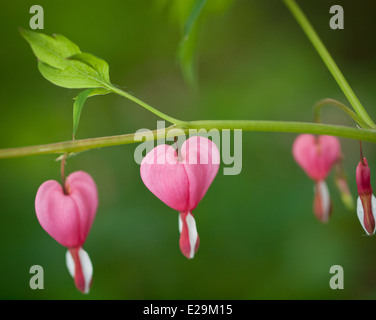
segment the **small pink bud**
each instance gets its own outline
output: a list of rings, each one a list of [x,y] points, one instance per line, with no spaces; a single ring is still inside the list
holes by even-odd
[[[318,220],[322,222],[328,222],[331,212],[331,203],[329,191],[325,181],[331,169],[341,156],[339,140],[335,137],[325,135],[316,137],[310,134],[301,134],[294,141],[292,150],[294,158],[301,167],[311,179],[315,181],[313,211]]]
[[[141,177],[147,188],[156,196],[168,206],[179,212],[180,249],[185,256],[190,259],[194,257],[199,245],[199,237],[197,232],[196,223],[192,213],[207,192],[219,169],[220,157],[218,149],[214,143],[207,138],[195,136],[188,139],[183,143],[179,155],[172,146],[166,145],[159,145],[149,152],[142,161],[140,169]]]
[[[359,196],[357,202],[357,214],[361,224],[368,235],[374,234],[376,230],[375,227],[376,200],[372,193],[372,189],[370,179],[370,169],[367,162],[366,158],[362,157],[357,167],[356,172],[356,179],[358,191]]]
[[[370,170],[367,160],[364,156],[361,161],[359,163],[356,170],[356,178],[358,193],[360,195],[367,195],[372,194],[372,189],[370,181],[370,175],[371,177]]]
[[[70,260],[74,262],[74,268],[69,269],[74,276],[76,286],[82,292],[87,293],[90,286],[92,272],[84,271],[93,267],[87,254],[82,248],[93,222],[97,210],[98,202],[97,187],[90,175],[82,171],[76,171],[68,176],[66,180],[64,189],[57,181],[51,180],[44,182],[38,189],[35,201],[35,208],[37,217],[43,229],[60,244],[68,248]],[[67,265],[68,263],[68,254],[67,256]]]

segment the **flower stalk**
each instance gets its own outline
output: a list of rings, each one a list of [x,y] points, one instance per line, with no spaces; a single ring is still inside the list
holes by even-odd
[[[195,121],[185,122],[186,126],[182,127],[174,125],[162,130],[153,130],[151,135],[145,140],[155,140],[162,135],[166,136],[170,130],[180,128],[180,135],[189,134],[189,129],[216,129],[220,131],[226,129],[232,130],[237,129],[252,132],[270,132],[293,133],[306,133],[326,135],[330,135],[364,141],[376,143],[376,131],[369,129],[358,129],[345,126],[312,123],[279,121],[246,120],[208,120],[204,121]],[[48,144],[24,147],[0,149],[0,159],[22,157],[27,156],[47,154],[53,154],[76,153],[93,149],[127,144],[138,143],[135,139],[136,132],[128,134],[108,136],[60,142]]]
[[[285,4],[297,21],[323,61],[330,72],[345,95],[356,112],[362,120],[366,123],[369,128],[374,128],[375,130],[376,126],[364,108],[348,83],[337,65],[333,59],[323,43],[317,34],[309,21],[303,12],[294,0],[282,0]]]

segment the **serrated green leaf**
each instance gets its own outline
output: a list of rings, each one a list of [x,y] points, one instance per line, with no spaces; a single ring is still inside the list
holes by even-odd
[[[111,85],[109,77],[109,69],[108,65],[105,61],[94,56],[88,53],[82,53],[78,46],[62,35],[55,35],[52,37],[38,32],[20,29],[21,34],[30,45],[34,53],[38,59],[38,67],[42,75],[48,80],[56,85],[68,88],[86,88],[105,87]]]
[[[85,53],[81,52],[76,54],[69,57],[69,60],[74,60],[79,61],[89,66],[98,72],[98,74],[105,82],[110,83],[109,74],[109,67],[106,61],[103,60],[89,53]]]
[[[98,79],[96,79],[97,75],[94,69],[90,68],[86,66],[86,68],[81,66],[77,69],[69,66],[64,69],[55,68],[39,60],[38,64],[38,68],[40,72],[44,78],[56,85],[67,88],[96,88],[101,86],[104,84]]]
[[[101,88],[90,88],[92,89],[87,89],[81,92],[75,99],[73,107],[73,139],[75,139],[75,137],[80,119],[82,109],[87,98],[96,95],[101,95],[106,94],[111,92],[111,91]]]
[[[61,35],[56,35],[53,37],[40,33],[33,31],[28,30],[20,29],[21,34],[30,45],[34,53],[39,60],[51,66],[56,68],[63,69],[69,65],[69,62],[66,58],[81,52],[78,46],[65,37]]]

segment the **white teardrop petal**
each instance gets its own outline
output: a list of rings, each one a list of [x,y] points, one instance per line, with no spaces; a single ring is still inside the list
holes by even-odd
[[[88,254],[84,249],[80,248],[79,248],[78,252],[78,256],[79,258],[83,276],[84,276],[85,286],[84,294],[85,293],[89,293],[90,287],[91,282],[93,274],[93,266],[91,262],[90,258]],[[75,264],[74,260],[70,251],[68,250],[66,254],[66,264],[69,272],[72,277],[75,278]]]
[[[195,253],[195,249],[198,237],[198,234],[195,220],[191,213],[188,213],[186,217],[186,220],[188,228],[189,239],[191,252],[190,253],[190,258],[193,258]]]
[[[320,195],[322,210],[324,214],[323,218],[325,222],[329,220],[330,210],[331,203],[329,190],[325,181],[323,180],[321,181],[319,181],[316,185],[318,189],[317,191]]]
[[[93,266],[91,262],[90,258],[87,252],[81,248],[79,250],[79,256],[81,264],[82,270],[84,276],[85,282],[85,293],[88,293],[90,289],[90,286],[93,274]]]
[[[178,215],[179,219],[179,233],[181,234],[183,226],[183,223],[181,218],[181,214]]]
[[[371,203],[373,216],[376,222],[376,199],[374,195],[372,193],[372,198]],[[375,227],[374,234],[376,229],[376,224]]]
[[[67,250],[66,255],[66,264],[69,272],[72,277],[74,278],[75,270],[75,264],[72,256],[69,250]]]
[[[357,199],[357,215],[360,222],[363,228],[366,232],[369,236],[370,234],[366,229],[364,225],[364,210],[362,202],[359,196]],[[371,200],[372,212],[373,216],[376,222],[376,215],[375,217],[376,211],[376,199],[374,195],[373,194]],[[375,227],[372,234],[374,234],[376,230],[376,225]]]

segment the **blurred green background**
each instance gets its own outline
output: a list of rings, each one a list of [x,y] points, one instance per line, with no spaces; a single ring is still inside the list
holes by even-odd
[[[346,210],[335,187],[332,173],[328,179],[333,205],[333,216],[327,225],[320,224],[312,214],[313,184],[293,160],[290,150],[295,134],[243,132],[243,165],[241,175],[223,176],[223,165],[210,189],[195,211],[201,245],[195,258],[190,262],[180,253],[178,245],[178,215],[149,192],[141,181],[139,169],[133,158],[135,144],[101,149],[82,153],[68,161],[66,171],[85,170],[93,176],[99,188],[100,203],[95,221],[84,247],[89,254],[94,266],[93,287],[86,297],[77,291],[65,265],[65,250],[40,227],[34,211],[34,198],[39,185],[49,179],[60,179],[59,165],[54,155],[49,155],[0,160],[0,298],[7,299],[376,299],[376,239],[365,236],[355,212]],[[330,97],[349,104],[292,16],[280,0],[236,0],[224,9],[203,15],[197,39],[196,56],[199,90],[192,90],[184,81],[175,56],[183,31],[171,1],[110,0],[106,1],[39,0],[44,9],[45,34],[61,33],[79,45],[81,50],[95,54],[109,62],[112,82],[171,116],[184,120],[219,119],[243,119],[313,121],[312,105],[320,99]],[[0,148],[16,147],[64,141],[71,139],[73,98],[79,91],[56,87],[39,75],[35,56],[18,31],[18,27],[29,28],[31,1],[3,1],[0,11],[1,48],[0,53]],[[370,115],[376,120],[376,38],[376,4],[372,1],[355,1],[303,0],[299,2]],[[77,139],[134,132],[141,128],[155,129],[158,118],[124,98],[112,94],[88,99],[83,111]],[[352,194],[356,197],[355,170],[359,156],[358,141],[340,138],[345,158],[345,165]],[[345,30],[329,29],[329,7],[334,4],[342,5],[345,12]],[[344,270],[344,290],[332,290],[329,286],[331,265],[341,265]],[[42,265],[45,275],[44,290],[30,290],[31,265]],[[354,125],[343,113],[329,107],[323,111],[323,122]],[[371,166],[373,183],[376,189],[376,152],[373,144],[364,143],[364,152]]]

